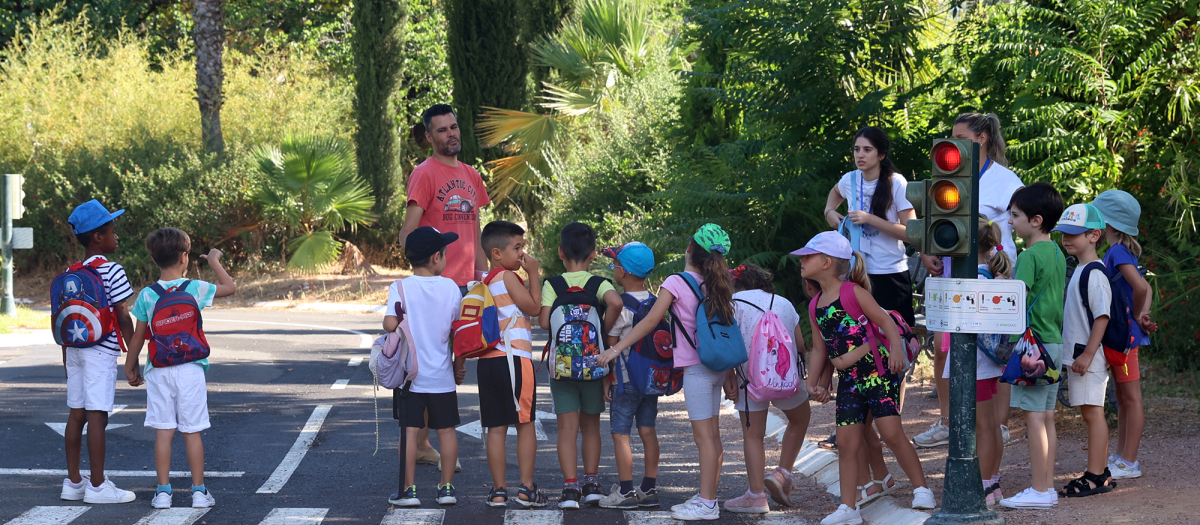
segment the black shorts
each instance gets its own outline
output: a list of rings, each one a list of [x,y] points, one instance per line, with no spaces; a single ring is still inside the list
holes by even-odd
[[[535,380],[532,361],[527,358],[513,356],[517,396],[515,396],[506,355],[501,357],[479,358],[476,370],[479,390],[479,408],[481,425],[485,428],[522,424],[532,422],[535,409]]]
[[[421,428],[428,427],[435,430],[456,427],[460,422],[456,392],[440,393],[421,393],[409,392],[401,398],[401,389],[393,389],[393,418],[399,420],[402,427]],[[404,419],[401,420],[400,407],[405,409]],[[428,426],[425,419],[426,412],[428,412]]]
[[[915,316],[913,307],[912,284],[908,271],[890,274],[872,274],[868,275],[872,288],[872,296],[880,306],[886,310],[893,310],[898,312],[910,326],[915,326]]]

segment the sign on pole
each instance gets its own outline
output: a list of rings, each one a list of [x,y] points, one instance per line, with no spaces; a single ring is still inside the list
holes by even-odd
[[[12,249],[33,249],[33,227],[14,227],[12,235]]]
[[[930,331],[957,333],[978,333],[1021,334],[1026,328],[1025,282],[1018,280],[1004,280],[937,278],[926,279],[925,291],[926,325]]]

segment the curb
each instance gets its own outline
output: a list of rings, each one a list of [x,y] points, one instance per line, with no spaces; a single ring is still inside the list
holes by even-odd
[[[801,475],[814,478],[815,482],[835,497],[840,498],[840,480],[837,453],[816,446],[814,442],[806,440],[793,467],[793,475]],[[891,496],[883,496],[862,508],[860,513],[865,523],[872,524],[905,525],[922,525],[931,515],[927,513],[902,507]]]
[[[8,334],[0,334],[0,348],[4,348],[41,345],[55,345],[54,338],[50,329],[40,329],[27,332]]]
[[[367,313],[384,314],[387,306],[382,305],[353,303],[324,303],[320,302],[306,303],[295,303],[287,301],[269,301],[254,303],[250,306],[254,308],[281,309],[335,313]]]

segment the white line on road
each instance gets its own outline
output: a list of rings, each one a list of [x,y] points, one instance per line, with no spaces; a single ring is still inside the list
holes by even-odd
[[[274,508],[258,525],[301,525],[318,524],[322,522],[329,509],[327,508]]]
[[[37,506],[22,514],[5,525],[66,525],[90,509],[86,506]]]
[[[562,524],[563,510],[521,510],[511,509],[506,511],[504,525],[558,525]]]
[[[379,525],[442,525],[445,514],[445,509],[406,509],[392,508],[384,517]]]
[[[210,508],[197,508],[178,507],[172,508],[157,510],[138,521],[135,525],[191,525],[208,512]]]
[[[61,436],[65,436],[65,431],[67,423],[56,423],[46,422],[45,424]],[[114,405],[113,410],[109,412],[109,416],[115,415],[125,409],[129,405]],[[130,426],[130,424],[108,424],[105,429],[108,430]],[[87,435],[87,423],[85,422],[83,429],[83,434]]]
[[[348,366],[353,367],[359,366],[363,362],[363,358],[361,357],[355,357],[350,359]],[[1,362],[0,362],[1,365],[3,363]]]
[[[318,405],[315,409],[303,428],[292,447],[271,476],[256,492],[260,493],[276,493],[280,491],[297,468],[311,446],[325,419],[333,405]],[[323,520],[324,511],[320,516]]]
[[[58,476],[63,477],[68,475],[66,469],[32,469],[10,468],[0,468],[0,475]],[[156,472],[151,470],[106,470],[105,474],[110,477],[156,477]],[[205,471],[205,477],[220,478],[228,478],[241,477],[246,473],[243,471]],[[190,477],[190,471],[170,471],[169,475],[174,478]]]
[[[672,512],[666,511],[625,511],[624,515],[629,525],[674,525],[678,522],[672,518]]]
[[[374,340],[372,336],[363,332],[339,327],[307,324],[242,320],[205,318],[206,323],[213,321],[269,325],[282,326],[289,326],[319,329],[334,330],[358,335],[360,338],[359,349],[367,349],[371,348]]]
[[[544,419],[557,419],[554,414],[542,411],[536,411],[534,424],[536,441],[547,441],[548,439],[541,421]],[[465,424],[460,425],[455,429],[459,432],[477,439],[481,439],[485,430],[481,425],[481,420],[476,420]],[[508,426],[507,435],[516,436],[517,432],[515,426]]]
[[[346,389],[346,388],[349,383],[350,379],[338,379],[331,387],[332,390],[342,390]]]

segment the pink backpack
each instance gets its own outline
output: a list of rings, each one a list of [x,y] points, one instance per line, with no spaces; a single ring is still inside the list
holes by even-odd
[[[775,296],[772,294],[771,303],[766,310],[748,301],[737,300],[761,311],[762,315],[756,324],[748,350],[749,359],[746,365],[744,383],[749,398],[759,402],[764,402],[789,398],[798,393],[800,387],[802,366],[798,358],[795,343],[792,336],[776,313],[771,310]]]
[[[881,340],[884,347],[893,352],[882,328],[872,323],[863,311],[855,296],[854,289],[858,284],[847,280],[840,287],[839,297],[848,316],[855,320],[861,325],[869,327],[867,335],[878,374],[882,376],[886,374],[878,348]],[[908,367],[914,363],[920,350],[919,340],[909,325],[897,311],[884,310],[896,324],[905,350]],[[815,314],[817,302],[822,294],[818,293],[809,303],[809,309],[810,317],[816,322]]]
[[[408,306],[402,280],[396,280],[396,284],[401,300],[394,306],[399,322],[396,330],[378,338],[373,346],[369,366],[381,386],[390,389],[402,388],[406,390],[419,373],[417,356],[406,310]]]

